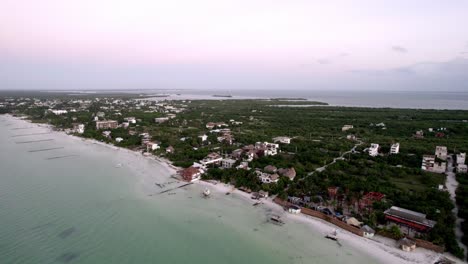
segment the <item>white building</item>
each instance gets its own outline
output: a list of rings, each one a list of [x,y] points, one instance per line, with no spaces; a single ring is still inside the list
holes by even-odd
[[[83,134],[85,130],[85,125],[83,124],[73,124],[73,131],[76,133]]]
[[[342,127],[342,131],[346,131],[352,129],[353,129],[353,125],[345,125]]]
[[[435,154],[437,158],[444,160],[448,159],[447,158],[447,147],[443,146],[436,146]]]
[[[208,165],[214,164],[219,165],[219,163],[224,159],[218,153],[214,153],[214,152],[209,154],[202,160],[200,160],[200,162],[205,168]]]
[[[374,157],[378,155],[379,144],[372,143],[368,151],[370,156],[373,156]]]
[[[275,143],[279,142],[280,143],[286,144],[290,144],[291,140],[291,138],[284,136],[281,136],[273,138],[273,142]]]
[[[146,143],[147,151],[148,152],[153,151],[160,148],[159,144],[155,142],[148,142]]]
[[[118,143],[119,143],[123,141],[123,138],[119,137],[118,137],[114,140]]]
[[[367,238],[372,238],[375,234],[375,230],[374,230],[370,227],[367,225],[363,225],[365,226],[361,227],[361,231],[363,231],[363,236]]]
[[[459,164],[465,164],[466,154],[467,153],[459,153],[461,154],[457,154],[456,157],[456,163]]]
[[[236,162],[236,160],[232,159],[224,159],[221,161],[222,167],[222,168],[229,169],[227,168],[232,168],[233,166]]]
[[[136,118],[134,117],[126,117],[128,118],[124,118],[124,120],[130,123],[135,124],[136,122]]]
[[[465,164],[459,164],[457,167],[457,173],[467,173],[468,171],[468,166]]]
[[[200,141],[205,142],[208,138],[209,137],[205,134],[203,135],[197,136],[202,140]]]
[[[161,118],[156,118],[154,119],[156,123],[163,123],[169,120],[169,118],[167,117],[159,117]]]
[[[424,155],[423,157],[421,169],[429,172],[440,173],[444,173],[446,170],[446,163],[444,162],[436,162],[435,160],[436,156],[432,155]]]
[[[398,154],[399,152],[400,144],[398,143],[394,143],[396,144],[392,144],[390,150],[390,154]]]
[[[66,110],[61,110],[49,109],[49,111],[56,115],[68,114],[67,113],[69,112]]]
[[[290,207],[289,205],[288,212],[292,214],[297,214],[301,213],[301,209],[300,207],[295,205],[291,205]]]

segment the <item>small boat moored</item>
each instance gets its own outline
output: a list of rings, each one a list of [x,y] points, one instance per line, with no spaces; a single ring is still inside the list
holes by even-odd
[[[269,222],[273,224],[281,226],[285,224],[285,222],[281,220],[280,216],[276,215],[272,215],[269,219]]]

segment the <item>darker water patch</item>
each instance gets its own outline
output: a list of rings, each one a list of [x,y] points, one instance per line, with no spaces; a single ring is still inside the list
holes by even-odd
[[[55,223],[53,222],[50,222],[43,224],[32,227],[31,230],[42,230],[50,227]]]
[[[66,229],[60,233],[59,232],[58,237],[64,239],[68,237],[73,234],[76,230],[75,226],[70,228]]]
[[[65,253],[56,258],[56,261],[59,262],[64,263],[68,263],[75,259],[79,257],[79,253],[75,252],[68,252],[66,253]]]

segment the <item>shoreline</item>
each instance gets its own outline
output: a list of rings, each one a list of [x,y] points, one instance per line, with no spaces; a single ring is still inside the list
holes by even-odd
[[[284,211],[282,207],[273,202],[271,198],[262,199],[262,204],[258,207],[266,207],[275,213],[281,215],[286,221],[286,226],[290,224],[303,224],[310,227],[311,231],[325,235],[335,229],[339,229],[339,238],[356,251],[372,257],[382,263],[435,263],[443,256],[447,257],[458,262],[459,260],[447,254],[441,254],[420,248],[418,248],[413,252],[405,252],[394,246],[396,241],[379,237],[372,239],[357,236],[351,233],[322,220],[301,214],[299,215],[293,215]],[[166,169],[169,173],[162,175],[165,180],[170,180],[173,174],[177,172],[178,167],[173,166],[169,160],[152,155],[148,156],[143,155],[139,152],[125,148],[119,147],[92,139],[88,139],[68,134],[62,131],[53,130],[53,126],[48,124],[38,123],[33,123],[26,119],[21,119],[11,115],[6,115],[16,120],[21,120],[38,127],[50,129],[51,132],[58,132],[59,135],[68,136],[74,140],[78,140],[100,146],[110,149],[124,151],[125,155],[133,155],[131,157],[141,161],[140,156],[146,160],[153,161]],[[235,189],[234,186],[220,182],[212,183],[216,181],[206,181],[200,180],[193,183],[200,186],[209,187],[214,195],[225,195],[226,192],[231,192],[230,196],[235,196],[234,199],[238,199],[245,200],[242,202],[253,204],[253,201],[248,193]],[[145,180],[151,180],[152,188],[154,185],[155,176],[146,176],[138,175],[144,178],[137,184],[148,185],[141,188],[149,187],[149,182]],[[129,166],[130,170],[134,171],[133,167]],[[144,172],[145,175],[152,174]],[[149,166],[155,166],[150,164]]]

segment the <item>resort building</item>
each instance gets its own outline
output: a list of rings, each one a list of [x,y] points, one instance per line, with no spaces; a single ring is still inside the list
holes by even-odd
[[[222,167],[223,168],[228,169],[233,167],[233,166],[236,162],[236,160],[232,159],[224,159],[221,161]]]
[[[85,130],[85,125],[83,124],[78,123],[74,123],[73,126],[73,132],[76,133],[83,134]]]
[[[374,157],[378,155],[379,145],[379,144],[372,143],[368,151],[370,156],[373,156]]]
[[[447,158],[447,147],[443,146],[436,146],[435,154],[437,158],[444,160],[448,159]]]
[[[390,150],[390,154],[398,154],[399,152],[400,144],[398,143],[394,143],[396,144],[392,144]]]
[[[342,131],[346,131],[352,129],[353,129],[353,125],[345,125],[342,127]]]
[[[440,173],[444,173],[446,170],[446,162],[436,162],[436,156],[432,155],[424,155],[423,157],[421,169],[429,172]]]
[[[277,137],[273,138],[273,142],[276,143],[290,144],[291,140],[291,138],[284,136],[279,136],[281,137]]]
[[[118,127],[118,122],[113,120],[108,120],[106,121],[96,121],[96,128],[97,130],[102,129],[114,129]]]
[[[180,172],[180,174],[185,181],[192,182],[200,179],[203,171],[200,168],[192,166],[190,167],[185,169]]]
[[[456,163],[459,164],[465,164],[466,157],[466,153],[459,153],[461,154],[457,154],[456,157]]]
[[[409,228],[418,232],[426,232],[431,230],[435,226],[436,222],[431,220],[426,219],[426,215],[421,213],[402,208],[394,206],[384,212],[386,220],[397,224],[401,226],[405,226]]]

